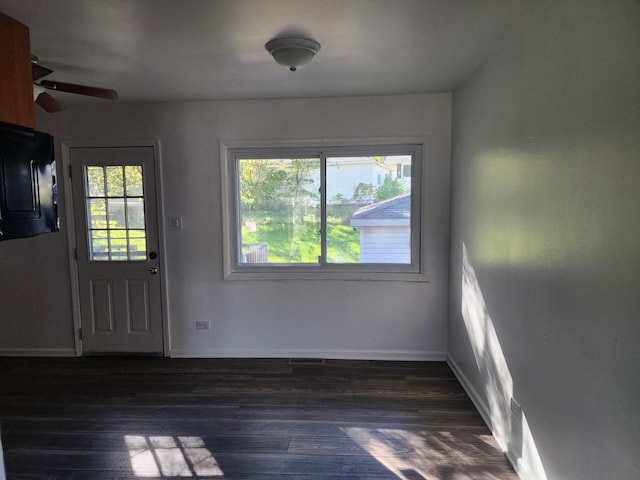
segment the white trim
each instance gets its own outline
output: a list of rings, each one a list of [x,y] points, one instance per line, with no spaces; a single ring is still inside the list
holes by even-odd
[[[431,210],[427,197],[432,190],[427,188],[431,161],[430,136],[421,137],[395,137],[340,139],[314,139],[282,141],[272,140],[227,140],[223,139],[219,140],[221,171],[221,191],[223,242],[223,276],[225,280],[337,280],[429,282],[426,238],[431,226],[430,219],[432,215],[427,215],[427,210]],[[338,149],[345,153],[352,149],[354,155],[361,153],[363,148],[370,147],[393,150],[394,147],[415,147],[415,151],[419,152],[420,160],[415,166],[415,174],[412,178],[412,211],[417,213],[412,219],[420,224],[418,229],[412,226],[411,245],[411,252],[418,257],[412,264],[340,264],[278,265],[260,266],[240,265],[236,264],[237,232],[237,216],[236,187],[235,168],[230,157],[234,149],[256,150],[262,153],[269,149],[274,155],[278,150],[293,149],[316,155],[325,155],[325,150]]]
[[[338,268],[331,271],[315,271],[311,268],[306,271],[291,271],[295,267],[287,268],[286,266],[280,267],[274,265],[273,270],[262,272],[251,271],[225,277],[225,280],[240,281],[267,280],[305,280],[320,281],[324,280],[341,281],[386,281],[409,282],[428,282],[431,278],[429,274],[396,272],[364,271],[345,271],[341,272]]]
[[[514,458],[513,454],[508,448],[507,439],[501,438],[497,436],[492,424],[490,410],[488,406],[453,357],[447,354],[446,361],[470,398],[482,417],[492,434],[501,449],[521,480],[538,480],[530,466],[521,459]]]
[[[30,357],[72,357],[76,356],[76,352],[74,348],[61,348],[57,349],[45,348],[0,348],[0,356]]]
[[[79,281],[76,259],[74,253],[76,246],[75,215],[73,205],[72,182],[69,173],[71,148],[121,148],[152,147],[156,186],[156,211],[158,232],[159,252],[158,258],[161,272],[161,308],[163,331],[163,355],[168,357],[170,348],[167,271],[166,267],[167,263],[166,258],[164,218],[164,198],[162,190],[161,142],[156,138],[142,138],[138,139],[73,140],[61,140],[60,144],[62,160],[64,193],[67,228],[67,237],[68,253],[71,282],[75,353],[76,356],[83,356],[82,342],[78,334],[81,327]]]
[[[505,455],[513,467],[517,474],[521,480],[540,480],[538,476],[537,478],[534,473],[531,469],[528,464],[521,459],[515,459],[510,451],[505,451]]]
[[[291,140],[265,139],[220,139],[220,145],[226,149],[237,148],[304,148],[327,147],[349,147],[372,146],[382,146],[398,144],[428,144],[431,136],[397,136],[395,137],[365,137],[331,138],[301,139]]]
[[[161,149],[161,143],[160,139],[152,139],[153,143],[156,190],[156,201],[157,231],[159,246],[159,262],[162,273],[160,277],[161,283],[161,304],[163,331],[163,356],[168,357],[170,349],[170,322],[169,320],[170,312],[168,304],[168,279],[166,243],[166,231],[164,221],[165,217],[164,200],[164,196],[162,192],[163,176]]]
[[[446,356],[446,361],[462,385],[464,389],[469,396],[482,417],[484,421],[491,431],[493,432],[491,417],[489,407],[471,383],[455,360],[448,354]],[[504,445],[500,444],[500,447],[504,450]]]
[[[74,347],[76,356],[82,356],[82,341],[79,335],[81,327],[79,279],[75,254],[76,244],[75,217],[73,209],[73,193],[70,173],[70,150],[74,145],[75,142],[60,141],[62,168],[62,176],[63,180],[67,231],[67,244],[71,285]]]
[[[439,351],[404,351],[382,350],[305,350],[285,349],[279,350],[271,349],[267,350],[253,349],[213,349],[209,350],[172,350],[169,356],[173,358],[313,358],[336,359],[365,360],[410,361],[445,361],[447,352]]]

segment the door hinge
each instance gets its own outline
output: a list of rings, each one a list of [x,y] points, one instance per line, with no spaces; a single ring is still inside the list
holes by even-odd
[[[78,331],[78,336],[79,340],[82,340],[83,339],[82,328],[79,328]]]
[[[72,178],[72,167],[70,164],[68,167],[68,172],[69,178]]]
[[[77,248],[74,248],[73,253],[75,261],[76,260],[78,259]]]

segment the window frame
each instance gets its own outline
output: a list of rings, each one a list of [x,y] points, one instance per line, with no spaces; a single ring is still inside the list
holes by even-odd
[[[112,165],[106,164],[82,164],[83,186],[83,197],[86,221],[87,259],[88,263],[101,263],[146,262],[148,253],[147,234],[147,212],[144,185],[144,164],[124,164]],[[107,167],[116,167],[122,169],[123,190],[122,195],[109,196],[108,192]],[[122,199],[125,222],[125,226],[121,228],[110,228],[109,223],[109,200]],[[127,247],[126,258],[118,259],[112,259],[110,231],[121,231],[126,232],[125,238]],[[105,200],[105,219],[108,225],[104,228],[92,228],[91,200]],[[143,227],[129,227],[129,218],[128,199],[142,199]],[[139,167],[141,178],[141,191],[139,195],[128,195],[126,167]],[[134,239],[145,238],[145,250],[142,258],[131,259],[130,243],[131,237],[128,233],[132,231],[144,231],[144,237],[134,237]],[[107,232],[108,251],[106,253],[107,259],[96,258],[92,241],[94,231]],[[91,188],[89,184],[89,168],[98,168],[102,169],[104,196],[91,195]]]
[[[220,141],[220,150],[222,171],[223,241],[224,280],[372,280],[429,281],[426,269],[426,248],[425,244],[427,219],[423,207],[423,190],[427,183],[428,159],[428,138],[395,140],[383,139],[361,141],[287,142],[278,143],[266,142]],[[412,156],[410,241],[411,262],[407,264],[379,263],[353,263],[345,264],[326,262],[326,212],[327,208],[326,187],[326,157],[335,157],[408,155]],[[321,193],[320,200],[321,232],[320,243],[322,260],[315,264],[252,264],[240,263],[241,251],[239,184],[238,161],[249,158],[297,158],[320,158]]]

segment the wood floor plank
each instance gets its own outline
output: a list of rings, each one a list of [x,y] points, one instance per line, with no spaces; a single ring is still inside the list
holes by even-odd
[[[125,433],[103,432],[86,432],[54,433],[38,431],[20,431],[3,435],[3,440],[10,445],[12,449],[59,450],[78,450],[96,452],[126,450]],[[230,433],[219,435],[204,434],[199,436],[209,449],[218,452],[287,453],[291,437],[287,435],[235,435]],[[161,432],[144,435],[148,437],[163,437]]]
[[[346,360],[328,360],[320,365],[292,364],[286,359],[175,359],[138,357],[46,358],[4,358],[0,358],[0,417],[8,478],[19,480],[63,479],[68,480],[129,480],[141,478],[180,478],[242,480],[338,480],[437,479],[510,480],[517,478],[481,418],[448,366],[442,362],[389,362]]]

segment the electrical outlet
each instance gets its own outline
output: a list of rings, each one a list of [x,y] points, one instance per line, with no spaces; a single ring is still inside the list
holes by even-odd
[[[519,403],[513,398],[511,398],[510,403],[510,409],[513,414],[519,414],[521,411],[521,407]]]
[[[207,321],[196,321],[196,329],[199,330],[209,330],[210,328],[210,323],[207,319]]]

